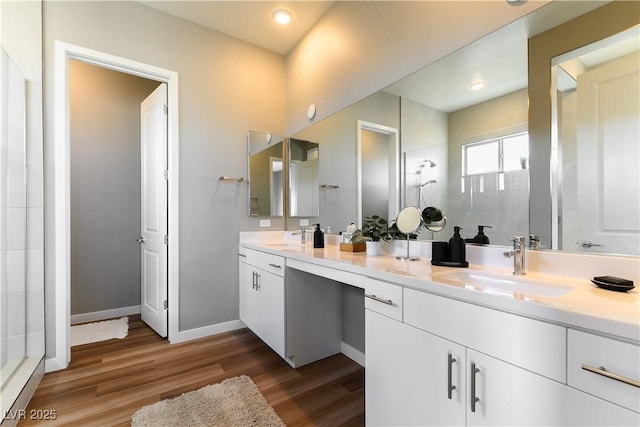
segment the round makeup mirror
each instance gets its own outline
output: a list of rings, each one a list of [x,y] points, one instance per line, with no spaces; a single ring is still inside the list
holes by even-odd
[[[410,234],[418,230],[422,226],[421,212],[417,207],[411,206],[407,206],[400,211],[396,219],[396,228],[402,233],[406,235],[407,241],[407,251],[406,256],[397,256],[396,259],[408,260],[409,261],[418,260],[418,257],[411,257],[409,252],[410,246]]]
[[[440,209],[435,207],[427,207],[421,212],[422,222],[423,226],[428,230],[432,232],[440,232],[445,227],[446,223],[446,218]]]
[[[420,226],[422,221],[421,216],[419,209],[413,206],[409,206],[402,209],[399,213],[396,220],[396,225],[399,231],[404,234],[409,234],[415,232]]]

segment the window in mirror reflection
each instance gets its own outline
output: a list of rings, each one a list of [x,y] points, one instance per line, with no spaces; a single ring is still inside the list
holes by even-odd
[[[483,174],[494,172],[512,171],[527,168],[529,155],[528,136],[526,132],[486,141],[463,145],[463,170],[465,176]]]

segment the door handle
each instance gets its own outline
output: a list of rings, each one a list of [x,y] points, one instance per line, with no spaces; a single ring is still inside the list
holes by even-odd
[[[456,386],[452,384],[452,366],[456,361],[457,360],[453,357],[451,353],[448,353],[448,389],[447,391],[448,399],[452,400],[452,391],[456,389]]]
[[[481,370],[476,367],[476,366],[475,362],[472,362],[471,365],[471,403],[470,401],[471,407],[471,412],[476,412],[476,403],[480,401],[476,394],[476,374]]]
[[[583,248],[589,248],[593,246],[604,246],[600,244],[595,244],[588,240],[583,240],[583,241],[579,243]]]
[[[141,236],[142,237],[137,238],[136,241],[141,244],[145,244],[146,243],[146,239]]]

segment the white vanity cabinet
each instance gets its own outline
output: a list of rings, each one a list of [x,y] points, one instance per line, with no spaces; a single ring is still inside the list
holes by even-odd
[[[640,348],[637,343],[629,343],[569,328],[568,335],[568,385],[599,397],[607,401],[615,403],[636,413],[640,412]],[[634,425],[640,425],[640,415],[637,415]]]
[[[285,259],[279,256],[249,249],[243,248],[239,254],[239,310],[240,318],[250,329],[283,358],[285,358]]]
[[[365,410],[366,424],[370,426],[451,425],[465,425],[464,401],[466,397],[465,376],[463,369],[465,349],[463,347],[366,308],[365,317],[366,326],[365,331],[366,360],[365,379],[366,391]],[[451,378],[448,374],[450,366]]]
[[[379,310],[375,303],[385,306],[385,295],[380,295],[381,302],[367,302],[366,319],[366,425],[467,425],[471,426],[520,425],[638,425],[638,414],[566,385],[567,328],[443,297],[397,286],[403,292],[402,313]]]

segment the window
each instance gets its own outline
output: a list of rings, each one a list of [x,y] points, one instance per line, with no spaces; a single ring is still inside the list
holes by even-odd
[[[463,176],[485,174],[487,173],[511,171],[521,169],[526,169],[528,165],[529,149],[527,133],[521,133],[485,141],[463,145],[462,168],[463,172]]]

